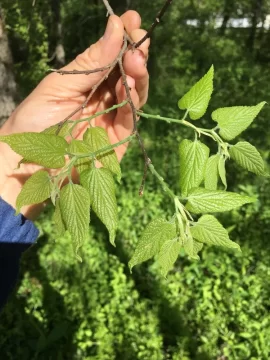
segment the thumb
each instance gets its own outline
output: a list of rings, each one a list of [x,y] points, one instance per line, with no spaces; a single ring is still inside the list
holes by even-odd
[[[78,56],[70,63],[61,69],[66,71],[79,70],[93,70],[96,68],[100,68],[109,64],[116,58],[120,51],[123,43],[124,27],[120,18],[115,15],[111,15],[108,20],[104,36]],[[80,74],[73,75],[69,74],[61,76],[59,73],[52,73],[45,78],[40,85],[43,86],[49,86],[51,90],[57,91],[57,95],[64,97],[73,96],[71,97],[79,96],[86,92],[90,91],[93,86],[101,79],[108,70],[101,72],[93,73],[88,75]]]

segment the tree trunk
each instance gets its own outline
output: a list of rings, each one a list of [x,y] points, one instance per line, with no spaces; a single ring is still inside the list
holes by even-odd
[[[251,21],[251,27],[249,37],[247,43],[248,49],[249,47],[250,52],[253,52],[255,47],[255,43],[257,30],[257,25],[261,18],[262,18],[262,14],[263,0],[253,0],[252,12]]]
[[[226,0],[225,2],[223,14],[223,21],[221,26],[219,32],[221,36],[224,36],[227,28],[227,25],[229,21],[234,8],[234,0]]]
[[[4,24],[3,14],[0,7],[0,126],[5,122],[15,108],[17,96],[17,92],[15,80],[13,72],[13,64],[11,52],[9,46],[7,35],[5,31]]]
[[[54,57],[55,61],[54,60],[54,65],[57,69],[65,65],[65,50],[63,44],[63,35],[61,17],[61,0],[51,0],[52,18],[52,26],[50,40],[50,46],[53,50]]]

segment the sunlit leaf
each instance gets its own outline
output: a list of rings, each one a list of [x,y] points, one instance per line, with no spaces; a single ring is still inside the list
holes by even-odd
[[[89,144],[79,140],[72,140],[69,146],[68,151],[73,154],[78,155],[87,154],[92,152],[92,148]],[[90,157],[82,157],[84,158],[79,158],[75,163],[75,167],[80,175],[83,171],[91,168],[93,164],[93,159]]]
[[[216,110],[212,114],[212,119],[218,123],[220,130],[220,135],[226,140],[232,140],[237,136],[243,131],[248,128],[253,121],[266,103],[267,102],[262,102],[255,106],[240,106],[220,108]]]
[[[248,196],[241,195],[236,193],[219,190],[210,190],[202,188],[194,189],[189,193],[187,199],[188,201],[186,205],[187,210],[196,214],[203,213],[223,212],[231,210],[246,204],[254,202],[256,199],[252,198]]]
[[[0,136],[0,141],[7,143],[15,152],[27,159],[28,162],[33,162],[42,166],[50,168],[62,168],[65,164],[65,160],[64,156],[66,153],[66,149],[68,145],[64,138],[60,137],[60,136],[37,133],[25,132],[27,133],[21,133],[4,136]]]
[[[211,67],[204,77],[197,82],[179,101],[178,104],[179,108],[183,110],[188,109],[191,120],[196,120],[202,117],[205,113],[207,109],[213,90],[213,84],[214,68],[212,65]]]
[[[181,194],[186,195],[189,190],[200,185],[203,180],[204,176],[206,163],[209,155],[209,148],[205,145],[199,141],[193,142],[185,139],[181,143],[179,148],[180,158],[180,182]]]
[[[217,189],[218,179],[218,167],[220,156],[221,155],[215,154],[217,155],[213,155],[208,158],[206,165],[204,177],[204,182],[205,188],[211,190],[215,190]]]
[[[193,251],[194,257],[198,257],[198,253],[202,250],[203,247],[203,243],[201,243],[197,241],[194,238],[193,241]]]
[[[87,129],[85,133],[83,139],[92,148],[92,152],[95,152],[107,146],[111,145],[107,133],[103,128],[99,127],[94,127]],[[97,156],[97,158],[105,168],[109,169],[113,173],[117,176],[117,180],[120,181],[121,179],[121,169],[114,149],[109,150]]]
[[[74,245],[74,249],[76,257],[81,261],[82,259],[78,254],[78,250],[82,245],[84,241],[88,238],[89,234],[90,210],[90,198],[87,190],[81,186],[71,183],[66,185],[61,189],[60,196],[60,200],[59,204],[62,218],[65,229],[68,230],[72,237]]]
[[[170,240],[166,240],[161,247],[160,251],[157,258],[158,263],[161,268],[161,272],[164,277],[166,277],[167,273],[171,270],[179,255],[180,249],[181,249],[181,245],[177,238],[175,238]]]
[[[223,227],[215,217],[211,215],[204,215],[199,219],[197,223],[196,222],[192,228],[191,226],[191,232],[194,238],[198,241],[205,244],[221,246],[229,248],[234,248],[240,250],[240,248],[238,244],[230,240],[227,230]]]
[[[115,186],[113,177],[111,173],[108,169],[102,168],[94,168],[94,166],[91,170],[87,170],[82,173],[80,177],[82,185],[86,188],[89,193],[91,206],[93,210],[108,229],[110,236],[110,242],[115,246],[115,240],[116,230],[118,226],[118,217],[117,204],[115,194]]]
[[[136,265],[145,261],[153,257],[158,254],[161,248],[165,241],[170,240],[176,237],[176,228],[175,223],[167,221],[161,218],[154,220],[148,224],[143,233],[141,238],[138,243],[134,253],[129,263],[130,270]]]
[[[47,171],[41,170],[33,174],[25,183],[22,188],[20,193],[17,198],[16,203],[17,214],[19,213],[22,206],[41,203],[50,197],[52,186],[50,177]]]
[[[58,198],[56,201],[55,207],[55,211],[53,217],[53,221],[55,225],[56,232],[59,237],[63,235],[65,235],[64,234],[66,230],[65,225],[64,225],[62,217],[60,207],[60,203],[59,205],[60,200]]]
[[[42,131],[43,134],[48,134],[57,135],[63,137],[69,135],[69,131],[72,125],[71,123],[67,122],[60,127],[60,130],[57,134],[58,128],[59,130],[59,125],[57,124],[49,127]]]
[[[227,184],[226,173],[225,162],[225,158],[223,156],[219,156],[218,170],[219,174],[220,177],[223,184],[225,188],[226,191],[227,188]]]
[[[230,155],[233,160],[242,167],[258,175],[264,175],[265,173],[265,167],[264,162],[260,154],[254,146],[247,142],[242,141],[244,142],[239,142],[235,145],[230,147],[229,152]]]

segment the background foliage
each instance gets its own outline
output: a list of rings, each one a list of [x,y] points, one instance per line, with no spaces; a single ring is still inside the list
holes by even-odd
[[[121,359],[125,360],[142,359],[202,360],[219,359],[269,359],[270,353],[270,267],[269,225],[270,219],[269,180],[244,172],[237,172],[230,164],[228,190],[240,189],[246,195],[258,194],[258,202],[223,216],[222,221],[231,231],[230,237],[241,245],[242,255],[212,247],[204,248],[201,262],[193,262],[181,257],[167,279],[163,279],[151,261],[129,272],[127,263],[145,225],[154,217],[171,214],[171,205],[154,180],[149,175],[146,192],[142,198],[137,196],[143,166],[139,150],[134,143],[122,163],[123,179],[118,191],[120,224],[115,249],[109,244],[107,232],[97,218],[90,230],[90,240],[83,248],[83,264],[73,258],[70,240],[65,237],[56,242],[49,207],[37,223],[42,234],[38,242],[24,257],[18,287],[0,317],[0,346],[2,359]],[[269,102],[269,87],[270,33],[266,21],[270,11],[270,2],[266,0],[208,0],[202,1],[176,0],[153,37],[149,69],[151,76],[151,87],[147,111],[172,117],[178,114],[177,101],[207,70],[213,62],[215,66],[215,90],[210,110],[221,106],[242,105],[254,105],[264,100]],[[49,67],[58,66],[57,45],[62,45],[67,62],[100,36],[106,20],[101,1],[73,0],[42,1],[18,0],[1,0],[15,64],[15,73],[22,99],[33,89]],[[182,138],[191,134],[187,129],[177,126],[144,120],[140,126],[152,161],[169,183],[178,186],[178,144]],[[265,160],[269,159],[269,109],[267,105],[250,130],[245,133],[245,138],[261,150]],[[140,0],[121,1],[115,0],[110,2],[118,15],[128,7],[138,10],[142,14],[144,26],[149,26],[163,0],[147,2]],[[247,19],[248,28],[231,27],[231,19]],[[188,25],[187,20],[196,20],[196,26]],[[207,126],[207,120],[202,120],[203,126]]]

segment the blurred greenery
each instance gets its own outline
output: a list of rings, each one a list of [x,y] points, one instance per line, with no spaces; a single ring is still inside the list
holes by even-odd
[[[149,175],[144,197],[136,196],[142,176],[143,163],[138,145],[132,144],[122,164],[123,179],[118,191],[120,222],[115,249],[110,245],[105,228],[93,214],[89,240],[83,247],[83,264],[78,264],[73,255],[70,240],[64,237],[56,241],[51,218],[51,208],[47,209],[37,223],[41,233],[39,240],[24,256],[17,288],[0,316],[0,338],[1,360],[53,359],[133,360],[138,359],[207,360],[244,359],[261,360],[270,358],[270,241],[270,182],[268,178],[260,178],[245,171],[240,172],[232,163],[228,167],[230,190],[238,190],[245,194],[258,196],[257,203],[218,217],[230,231],[231,238],[242,246],[242,254],[213,247],[204,247],[201,262],[190,261],[182,254],[167,279],[161,278],[155,264],[151,261],[135,268],[131,275],[126,265],[145,225],[154,217],[172,215],[172,206],[154,179]],[[269,102],[270,62],[269,0],[192,0],[174,0],[173,4],[153,36],[151,54],[148,65],[151,77],[149,101],[145,109],[151,113],[179,117],[177,101],[208,69],[213,62],[215,66],[215,90],[209,111],[221,106],[242,105],[254,105],[263,100]],[[15,64],[15,73],[22,99],[32,90],[50,67],[56,66],[55,52],[55,19],[62,24],[63,32],[61,38],[67,62],[102,35],[107,15],[101,1],[75,0],[1,0]],[[178,145],[183,137],[192,136],[191,131],[175,126],[144,119],[140,126],[150,157],[163,176],[177,191],[178,165]],[[261,152],[265,160],[269,159],[269,125],[270,109],[267,105],[250,129],[239,137],[255,145]],[[163,0],[132,0],[128,1],[112,0],[111,4],[118,15],[128,7],[140,11],[145,28],[150,25]],[[231,19],[247,19],[248,28],[230,26]],[[59,4],[60,16],[55,17],[53,5]],[[211,126],[207,116],[201,122],[202,126]],[[196,20],[196,26],[189,25],[186,20]]]

